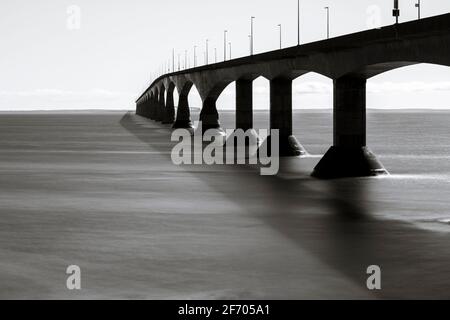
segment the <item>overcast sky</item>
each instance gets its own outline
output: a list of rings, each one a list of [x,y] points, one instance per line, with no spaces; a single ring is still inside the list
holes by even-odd
[[[164,1],[142,0],[0,0],[0,110],[49,109],[84,109],[88,108],[133,109],[133,102],[148,85],[151,78],[170,59],[172,48],[184,58],[184,51],[188,50],[191,63],[193,46],[197,44],[199,61],[203,60],[206,39],[210,40],[210,57],[214,61],[214,48],[217,48],[219,60],[223,58],[223,30],[227,28],[232,47],[233,57],[247,55],[249,50],[250,16],[255,16],[255,52],[261,52],[276,49],[279,44],[278,23],[283,25],[283,46],[295,45],[297,40],[297,0],[228,0],[224,1],[204,0],[178,0]],[[440,66],[420,65],[386,73],[369,81],[368,107],[387,108],[450,108],[450,68]],[[301,0],[302,42],[310,42],[322,39],[326,36],[326,18],[324,6],[330,6],[332,37],[372,28],[379,22],[383,25],[392,24],[392,0]],[[294,82],[294,103],[297,108],[331,108],[331,80],[310,73]],[[422,0],[422,16],[426,17],[450,12],[450,0]],[[263,109],[267,104],[267,81],[259,78],[255,83],[256,106]],[[417,19],[416,0],[400,0],[402,12],[401,21]],[[234,107],[232,85],[219,100],[220,107],[225,109]],[[192,105],[199,106],[198,97],[192,96]]]

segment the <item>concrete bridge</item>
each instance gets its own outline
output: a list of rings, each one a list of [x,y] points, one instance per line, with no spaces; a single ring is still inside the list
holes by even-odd
[[[366,83],[369,78],[394,69],[415,64],[426,63],[450,66],[450,13],[439,16],[357,33],[303,45],[167,74],[156,79],[137,101],[137,114],[167,124],[173,124],[173,128],[192,128],[188,98],[188,94],[194,84],[198,90],[203,104],[200,116],[204,130],[215,128],[220,130],[219,114],[216,108],[216,101],[224,89],[232,82],[236,81],[236,128],[246,130],[253,128],[253,80],[261,76],[270,80],[270,129],[280,129],[280,156],[297,156],[303,153],[302,147],[292,135],[292,80],[310,72],[316,72],[332,79],[334,83],[334,140],[333,145],[313,171],[313,175],[320,178],[352,177],[385,174],[386,170],[366,145]],[[179,95],[179,103],[176,113],[173,96],[176,87]]]

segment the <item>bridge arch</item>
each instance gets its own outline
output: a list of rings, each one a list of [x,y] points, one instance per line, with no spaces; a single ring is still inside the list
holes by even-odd
[[[414,61],[404,60],[385,61],[377,63],[359,66],[343,75],[341,76],[348,76],[355,77],[367,80],[385,73],[388,72],[407,67],[419,65],[432,65],[446,67],[450,67],[450,61],[442,61],[447,59],[440,59],[443,60],[438,62],[434,61],[430,61],[426,59],[422,59]]]
[[[450,97],[450,67],[441,65],[422,63],[388,71],[368,79],[367,86],[367,103],[368,107],[388,107],[396,109],[409,108],[424,108],[429,107],[435,109],[447,108]],[[407,106],[403,101],[405,94],[409,97]]]

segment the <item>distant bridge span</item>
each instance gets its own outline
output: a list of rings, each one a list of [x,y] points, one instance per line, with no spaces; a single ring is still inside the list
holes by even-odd
[[[426,63],[450,66],[450,14],[434,17],[352,34],[331,39],[185,70],[164,75],[155,80],[136,102],[137,106],[137,114],[167,124],[174,124],[174,128],[192,128],[188,100],[188,95],[193,85],[198,89],[203,104],[200,116],[204,130],[215,128],[220,129],[219,115],[216,106],[216,101],[225,88],[236,80],[236,127],[245,130],[253,128],[253,80],[261,76],[270,80],[270,129],[280,129],[280,155],[285,156],[301,155],[302,149],[292,135],[292,80],[310,72],[316,72],[332,79],[334,83],[334,141],[333,145],[314,170],[313,176],[325,178],[378,175],[387,172],[366,145],[366,85],[367,79],[387,71],[414,64]],[[173,95],[176,86],[179,96],[179,104],[175,115]]]

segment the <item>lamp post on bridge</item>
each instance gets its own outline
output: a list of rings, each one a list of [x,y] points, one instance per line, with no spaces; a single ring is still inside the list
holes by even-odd
[[[394,0],[394,4],[393,15],[396,19],[396,24],[400,23],[399,22],[400,11],[399,6],[399,0]]]
[[[197,65],[197,59],[196,50],[197,46],[194,46],[194,69]]]
[[[173,48],[172,55],[172,72],[175,72],[175,51]]]
[[[298,4],[297,2],[298,6],[298,20],[297,18],[298,24],[298,45],[300,45],[300,0],[297,0]]]
[[[420,21],[421,17],[421,0],[418,0],[418,3],[415,4],[415,6],[418,10],[418,18]]]
[[[279,47],[281,51],[282,48],[282,24],[278,24],[279,30]]]
[[[251,47],[250,54],[253,55],[254,53],[254,21],[255,17],[253,15],[251,18]]]
[[[325,7],[325,9],[327,13],[327,39],[331,38],[330,37],[330,22],[329,7],[327,7],[329,6]]]
[[[227,59],[227,55],[226,51],[227,47],[227,35],[228,31],[226,30],[224,30],[224,61],[228,60]]]
[[[209,44],[209,39],[206,39],[206,46],[205,61],[207,66],[209,63],[208,55],[209,47],[208,48]]]
[[[214,48],[215,56],[215,63],[217,63],[217,48]]]
[[[232,58],[232,44],[233,43],[229,42],[229,55],[230,61]]]

